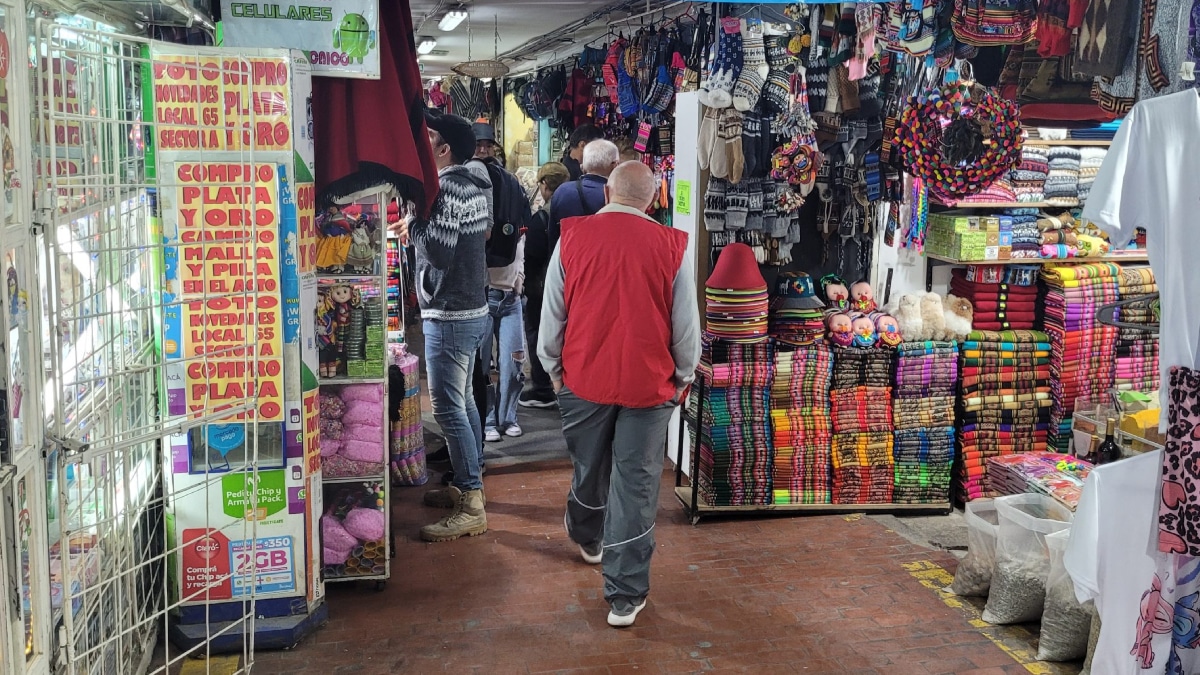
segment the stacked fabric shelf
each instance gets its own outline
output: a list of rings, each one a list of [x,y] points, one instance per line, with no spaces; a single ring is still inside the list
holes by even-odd
[[[829,391],[833,359],[830,349],[822,343],[790,349],[782,345],[776,346],[774,382],[771,391],[771,419],[775,451],[773,473],[773,504],[830,504],[831,436]]]
[[[833,468],[832,501],[839,504],[868,503],[892,503],[894,479],[892,401],[894,350],[881,348],[835,348],[830,398],[833,427]]]
[[[1097,398],[1113,385],[1118,329],[1103,325],[1096,320],[1096,312],[1100,306],[1117,300],[1120,267],[1111,263],[1092,263],[1081,265],[1052,265],[1042,269],[1042,278],[1046,289],[1044,318],[1045,328],[1051,339],[1051,367],[1054,377],[1052,384],[1054,395],[1049,439],[1053,449],[1062,452],[1068,451],[1071,435],[1071,419],[1077,397]]]
[[[1029,266],[1008,267],[976,265],[966,269],[952,269],[951,292],[970,301],[974,309],[972,325],[976,330],[1030,330],[1036,326],[1038,290],[1037,285],[1037,269]]]
[[[908,342],[899,345],[893,393],[894,458],[894,486],[893,501],[897,503],[941,503],[948,502],[952,467],[955,454],[955,406],[959,364],[959,349],[955,342]]]
[[[1119,328],[1117,345],[1114,384],[1118,389],[1148,392],[1158,390],[1160,385],[1159,370],[1158,337],[1156,329],[1148,326],[1144,331],[1133,328]],[[1118,280],[1118,291],[1122,301],[1132,300],[1158,291],[1153,273],[1149,267],[1123,267]],[[1156,322],[1148,300],[1131,305],[1122,305],[1117,317],[1122,323],[1139,324],[1150,324]]]
[[[735,343],[706,335],[700,364],[697,371],[698,381],[689,395],[688,413],[699,422],[698,467],[698,489],[706,504],[716,506],[766,505],[772,502],[772,457],[770,399],[774,374],[773,345],[768,340],[755,343]]]
[[[974,330],[962,344],[962,365],[959,385],[961,409],[959,435],[961,459],[958,463],[958,484],[964,497],[970,501],[987,495],[986,462],[989,457],[1045,450],[1052,403],[1050,384],[1050,338],[1043,332],[1021,330],[999,332]]]

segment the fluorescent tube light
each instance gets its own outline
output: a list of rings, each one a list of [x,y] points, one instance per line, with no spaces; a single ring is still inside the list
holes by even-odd
[[[438,23],[438,28],[444,32],[448,32],[453,30],[467,18],[467,11],[455,10],[447,13]]]
[[[433,51],[437,43],[435,39],[429,38],[422,38],[417,47],[417,54],[426,55]]]

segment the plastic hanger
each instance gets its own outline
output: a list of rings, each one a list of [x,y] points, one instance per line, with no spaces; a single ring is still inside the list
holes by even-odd
[[[1122,307],[1142,303],[1148,304],[1159,298],[1159,293],[1155,292],[1137,297],[1102,305],[1097,310],[1095,316],[1097,322],[1108,326],[1157,333],[1159,329],[1159,323],[1126,323],[1115,319],[1116,310]]]

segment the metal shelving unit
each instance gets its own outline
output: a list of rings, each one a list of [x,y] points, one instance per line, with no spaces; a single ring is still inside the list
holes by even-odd
[[[323,518],[332,518],[341,523],[350,510],[375,508],[383,512],[383,537],[368,541],[360,538],[345,560],[334,564],[323,560],[323,578],[325,582],[374,581],[380,590],[390,577],[390,563],[395,550],[390,521],[389,438],[387,360],[387,270],[385,246],[387,194],[381,191],[358,198],[353,203],[369,221],[370,243],[374,256],[370,270],[336,271],[331,266],[318,270],[317,337],[323,347],[319,385],[321,394],[337,393],[349,386],[370,385],[379,387],[380,417],[378,471],[374,462],[362,464],[371,472],[330,476],[331,465],[323,459],[322,482],[323,502],[326,508]],[[361,311],[365,325],[358,327],[326,324],[323,312],[338,311],[324,306],[338,287],[351,287],[350,313]],[[328,360],[336,353],[346,362],[339,362],[332,374],[327,371]],[[359,344],[350,344],[350,329],[363,332],[355,338]],[[361,219],[356,227],[365,224]]]

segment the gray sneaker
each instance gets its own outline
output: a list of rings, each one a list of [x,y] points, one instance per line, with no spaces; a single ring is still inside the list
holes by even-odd
[[[645,608],[647,600],[643,598],[635,604],[631,600],[624,598],[618,598],[612,601],[610,612],[607,619],[608,624],[613,627],[627,627],[633,625],[638,614]]]

